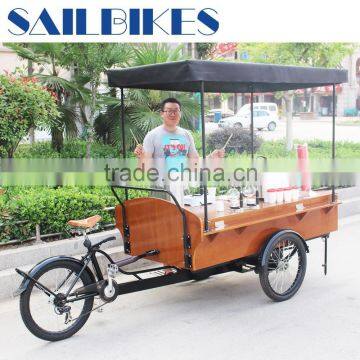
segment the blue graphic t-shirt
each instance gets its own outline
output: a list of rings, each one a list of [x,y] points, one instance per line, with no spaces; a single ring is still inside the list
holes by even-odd
[[[154,159],[165,159],[165,163],[166,171],[181,171],[181,163],[185,168],[187,164],[187,156],[193,157],[198,156],[192,135],[186,130],[178,126],[175,132],[170,132],[165,129],[163,125],[161,125],[148,133],[144,140],[143,147],[145,152],[151,154]],[[159,164],[159,160],[155,163]]]

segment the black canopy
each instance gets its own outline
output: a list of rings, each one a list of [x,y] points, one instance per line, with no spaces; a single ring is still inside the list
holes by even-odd
[[[322,68],[287,66],[268,64],[242,63],[209,61],[191,60],[163,63],[108,71],[108,82],[111,87],[148,89],[191,92],[197,92],[201,90],[201,82],[204,82],[204,92],[227,92],[231,93],[254,92],[267,92],[316,87],[347,82],[347,70]]]

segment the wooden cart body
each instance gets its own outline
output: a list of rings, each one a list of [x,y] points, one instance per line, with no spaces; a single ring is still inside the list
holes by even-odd
[[[209,231],[204,232],[203,207],[185,207],[186,217],[191,246],[188,252],[191,257],[191,270],[195,271],[207,268],[231,261],[259,254],[269,237],[278,231],[288,229],[297,232],[303,239],[307,240],[325,235],[337,230],[338,224],[338,202],[332,202],[331,192],[318,192],[313,196],[282,204],[273,204],[260,203],[259,209],[245,210],[239,213],[225,206],[225,213],[217,213],[214,205],[209,205]],[[150,258],[155,261],[180,268],[189,268],[185,263],[182,221],[178,208],[170,201],[150,197],[133,199],[125,201],[126,219],[129,230],[130,255],[136,256],[153,249],[160,250],[159,254]],[[120,204],[116,209],[116,226],[124,237],[122,210]],[[223,227],[215,226],[223,221]]]

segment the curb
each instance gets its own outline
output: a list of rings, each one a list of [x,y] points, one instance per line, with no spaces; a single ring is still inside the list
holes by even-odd
[[[25,271],[29,271],[32,267],[41,261],[49,257],[59,255],[65,255],[80,258],[86,251],[82,244],[84,239],[81,237],[69,238],[71,239],[60,240],[49,243],[34,244],[30,246],[24,246],[13,249],[4,250],[0,252],[0,300],[13,298],[13,292],[17,289],[23,279],[15,272],[15,268],[20,268]],[[110,236],[116,236],[116,241],[106,243],[101,247],[116,261],[128,256],[124,253],[121,236],[118,229],[107,231],[89,235],[89,239],[94,244]],[[146,267],[153,262],[146,260],[140,260],[135,264],[131,264],[124,268],[129,270],[141,267]],[[104,257],[100,255],[99,262],[102,271],[106,270],[106,261]]]

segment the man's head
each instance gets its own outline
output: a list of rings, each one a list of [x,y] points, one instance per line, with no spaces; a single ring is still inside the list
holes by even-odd
[[[163,120],[165,126],[171,129],[176,127],[179,124],[181,116],[181,105],[179,101],[177,99],[173,98],[166,98],[161,104],[161,116]]]

